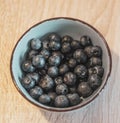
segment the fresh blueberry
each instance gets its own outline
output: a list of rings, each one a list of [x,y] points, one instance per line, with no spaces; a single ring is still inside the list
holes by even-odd
[[[39,97],[39,102],[43,104],[47,105],[51,102],[51,98],[46,94],[44,94]]]
[[[88,62],[87,67],[88,67],[101,66],[102,64],[102,60],[100,58],[96,57],[91,57]]]
[[[83,64],[87,62],[87,56],[84,52],[83,50],[79,49],[77,49],[73,54],[73,56],[76,60],[77,62],[82,63],[83,63]]]
[[[70,60],[69,58],[68,65],[70,68],[74,68],[75,67],[77,63],[75,59],[73,58],[71,58]]]
[[[53,40],[49,42],[49,48],[54,51],[59,50],[61,46],[60,42],[58,42]]]
[[[71,42],[73,40],[72,37],[71,37],[67,35],[66,35],[62,37],[62,42]]]
[[[61,39],[59,35],[55,33],[51,33],[48,37],[49,40],[51,41],[60,42]]]
[[[93,56],[100,57],[102,55],[102,51],[101,47],[97,46],[93,46],[91,50],[91,54],[92,52]]]
[[[38,54],[38,51],[34,50],[32,50],[28,52],[28,58],[31,59],[36,55]]]
[[[64,77],[64,83],[68,85],[75,85],[76,81],[76,75],[74,73],[70,72],[69,72],[65,74]]]
[[[45,65],[45,58],[41,55],[37,55],[33,57],[32,62],[33,65],[38,68],[43,68]]]
[[[73,106],[79,104],[81,101],[79,95],[76,93],[72,93],[74,94],[68,94],[67,96],[69,100],[70,105]]]
[[[45,49],[42,49],[40,53],[46,60],[50,55],[50,54],[49,50]]]
[[[69,92],[72,93],[76,93],[77,87],[75,85],[71,87],[69,87]]]
[[[48,61],[49,63],[49,65],[54,66],[58,66],[60,64],[61,60],[60,56],[56,55],[52,55],[54,56],[50,56]]]
[[[91,51],[92,51],[92,46],[87,46],[86,48],[85,46],[84,52],[87,54],[88,58],[92,57],[93,55]]]
[[[78,77],[82,78],[86,78],[87,76],[87,72],[88,74],[87,68],[83,65],[77,65],[74,70],[74,72]]]
[[[56,66],[52,66],[48,68],[48,72],[47,72],[49,76],[54,77],[56,77],[58,74],[58,68]]]
[[[82,48],[82,47],[79,42],[80,41],[74,40],[71,42],[71,48],[75,49]]]
[[[59,95],[66,95],[68,92],[68,88],[66,84],[60,84],[56,86],[56,93]]]
[[[69,102],[68,98],[64,95],[60,95],[56,97],[55,100],[55,106],[61,108],[68,107],[69,106]]]
[[[54,86],[54,82],[52,78],[49,76],[47,75],[41,79],[39,83],[40,88],[41,87],[46,91],[47,91],[51,90]]]
[[[34,50],[39,50],[41,48],[42,44],[40,40],[38,39],[32,39],[30,42],[31,48]]]
[[[63,53],[67,53],[71,51],[71,46],[69,42],[63,42],[62,45],[61,50]]]
[[[35,88],[30,89],[29,93],[30,93],[31,96],[35,99],[36,99],[43,94],[43,91],[41,87],[37,86],[33,87]]]
[[[64,55],[59,51],[56,51],[52,52],[53,57],[54,56],[58,56],[62,59],[64,59]]]
[[[49,92],[48,95],[51,99],[53,101],[54,101],[57,95],[55,92]]]
[[[89,75],[96,74],[101,77],[103,76],[104,72],[104,68],[101,66],[96,66],[88,69]]]
[[[59,73],[63,75],[64,74],[69,71],[69,68],[67,64],[62,64],[59,68]]]
[[[90,86],[93,90],[97,89],[101,84],[102,80],[101,77],[96,74],[93,74],[89,76],[88,81],[88,82]]]
[[[84,47],[91,45],[92,45],[92,42],[89,36],[82,36],[80,39],[80,44]]]
[[[79,95],[83,97],[87,97],[91,95],[92,94],[92,90],[88,83],[87,82],[83,82],[78,85],[78,89],[77,90]]]
[[[35,71],[35,67],[32,65],[31,61],[27,60],[23,62],[22,65],[22,70],[26,72],[34,72]]]
[[[63,82],[63,81],[62,77],[59,76],[54,79],[56,80],[54,80],[56,85],[64,83]]]
[[[49,40],[46,39],[42,41],[43,50],[44,49],[49,50]]]

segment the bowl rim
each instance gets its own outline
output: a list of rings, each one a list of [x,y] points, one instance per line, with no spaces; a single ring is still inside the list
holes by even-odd
[[[77,109],[79,109],[83,107],[93,101],[100,93],[104,88],[107,83],[107,81],[111,73],[112,67],[112,59],[110,49],[107,43],[107,42],[102,34],[94,27],[86,22],[82,20],[70,17],[53,17],[55,18],[51,18],[43,20],[35,24],[25,31],[20,37],[16,43],[12,51],[12,55],[10,61],[10,71],[12,78],[12,82],[13,80],[14,85],[19,92],[23,97],[34,105],[40,108],[50,111],[62,112],[71,111]],[[63,19],[68,20],[77,21],[85,25],[86,25],[94,30],[102,39],[107,49],[108,53],[109,62],[110,62],[109,66],[109,70],[107,74],[106,80],[104,82],[103,86],[100,86],[100,87],[96,94],[92,97],[86,102],[81,105],[79,104],[75,106],[64,108],[59,108],[46,106],[38,105],[37,104],[33,102],[29,99],[27,97],[21,90],[17,84],[14,77],[12,70],[12,63],[14,52],[18,44],[24,35],[28,32],[33,28],[45,22],[54,20],[58,20],[59,19]]]

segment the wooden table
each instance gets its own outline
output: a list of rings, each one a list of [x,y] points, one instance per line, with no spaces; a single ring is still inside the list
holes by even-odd
[[[0,0],[0,123],[120,123],[120,105],[119,107],[120,99],[120,0],[58,0],[15,0]],[[30,27],[36,23],[45,19],[53,17],[57,17],[60,16],[64,16],[77,18],[85,21],[92,25],[100,31],[105,37],[108,43],[112,53],[113,64],[111,77],[109,79],[108,83],[105,88],[103,92],[93,102],[81,109],[71,112],[64,113],[60,113],[44,111],[36,107],[23,98],[18,92],[14,86],[11,78],[10,71],[10,60],[12,51],[20,36]]]

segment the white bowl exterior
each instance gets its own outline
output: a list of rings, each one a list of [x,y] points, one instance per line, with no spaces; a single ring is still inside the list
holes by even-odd
[[[46,106],[43,105],[39,103],[32,98],[31,97],[21,84],[20,79],[22,76],[22,72],[20,67],[20,63],[23,57],[25,52],[27,51],[28,47],[28,43],[30,39],[35,38],[40,38],[46,34],[46,33],[55,32],[62,36],[65,35],[71,35],[74,39],[79,40],[82,35],[87,35],[91,38],[94,45],[97,45],[102,47],[103,53],[103,66],[105,69],[103,79],[103,81],[106,81],[107,77],[108,73],[109,75],[110,65],[110,61],[108,49],[107,49],[102,37],[92,28],[84,23],[83,23],[79,21],[72,20],[66,19],[56,19],[54,20],[49,20],[35,26],[26,33],[23,36],[19,41],[14,51],[13,56],[11,67],[12,67],[12,73],[16,84],[20,89],[20,90],[29,100],[33,102],[39,106],[46,107]],[[95,94],[95,91],[94,94],[86,99],[89,100],[90,98],[94,98]],[[51,107],[47,107],[49,109]],[[104,85],[100,85],[103,86],[105,86]],[[97,92],[99,90],[98,88]],[[102,83],[104,84],[104,82]],[[83,102],[84,104],[84,101]]]

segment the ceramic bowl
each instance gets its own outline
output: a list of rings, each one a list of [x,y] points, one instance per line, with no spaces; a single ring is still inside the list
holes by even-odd
[[[33,26],[25,32],[22,36],[18,41],[13,51],[11,59],[11,65],[10,70],[11,68],[11,73],[13,80],[14,84],[18,90],[23,96],[25,98],[30,102],[35,105],[41,108],[52,111],[59,111],[57,112],[69,111],[80,108],[91,102],[99,94],[106,84],[111,72],[111,54],[108,46],[106,41],[100,32],[98,31],[92,26],[80,20],[71,18],[60,17],[58,18],[54,18],[45,20]],[[94,45],[100,45],[98,46],[102,47],[103,53],[103,66],[105,70],[104,73],[103,80],[101,85],[90,97],[86,98],[83,102],[78,105],[66,108],[58,108],[46,106],[38,102],[31,97],[21,84],[19,78],[21,78],[22,74],[21,67],[20,69],[21,58],[25,55],[23,54],[27,51],[28,45],[28,41],[33,38],[39,38],[48,33],[50,33],[51,32],[55,32],[62,36],[68,34],[66,35],[70,35],[75,39],[79,40],[82,35],[86,35],[90,36],[92,40]]]

